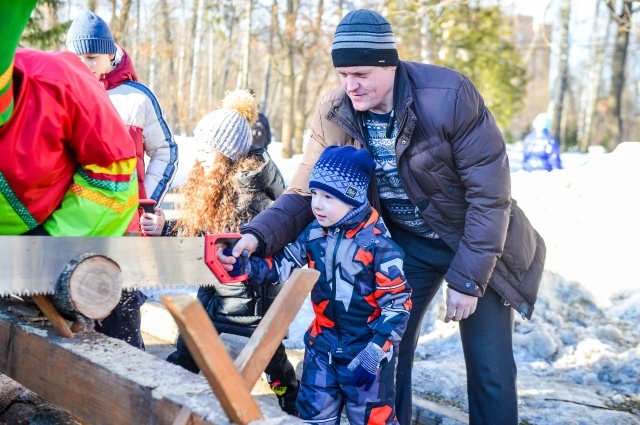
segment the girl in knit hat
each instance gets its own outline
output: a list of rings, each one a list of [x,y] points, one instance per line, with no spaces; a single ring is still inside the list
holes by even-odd
[[[294,241],[268,261],[255,256],[241,258],[250,283],[271,288],[287,280],[294,269],[307,265],[322,274],[310,293],[315,317],[305,335],[305,355],[297,407],[301,420],[311,423],[338,424],[344,407],[351,424],[397,424],[395,412],[395,370],[397,346],[405,330],[411,308],[410,291],[403,273],[403,251],[392,240],[382,219],[368,201],[367,192],[375,164],[368,151],[350,146],[330,146],[325,149],[312,169],[309,187],[312,196],[311,206],[315,219]],[[234,270],[231,275],[241,274],[241,270]]]
[[[141,219],[142,230],[146,235],[178,236],[203,236],[208,233],[238,232],[240,226],[268,207],[284,190],[284,179],[265,149],[252,146],[252,126],[258,116],[258,107],[254,96],[246,90],[237,90],[227,94],[220,108],[203,117],[196,126],[194,136],[198,151],[197,160],[185,183],[180,189],[183,200],[180,204],[180,219],[166,221],[164,213],[159,207],[154,214],[144,214]],[[229,333],[249,337],[280,290],[277,286],[257,286],[242,282],[231,284],[217,284],[213,287],[200,287],[197,295],[219,333]],[[298,387],[295,370],[287,358],[284,345],[281,343],[266,369],[267,379],[283,410],[295,416],[295,403]],[[180,337],[175,351],[166,359],[195,373],[200,371]]]
[[[160,205],[177,170],[178,160],[178,149],[157,98],[149,88],[139,82],[132,61],[125,51],[115,43],[108,25],[101,17],[90,11],[84,11],[74,20],[67,33],[66,41],[67,49],[76,54],[104,86],[111,100],[135,142],[137,159],[137,171],[139,183],[139,195],[141,199],[148,198]],[[151,159],[145,167],[145,154]]]

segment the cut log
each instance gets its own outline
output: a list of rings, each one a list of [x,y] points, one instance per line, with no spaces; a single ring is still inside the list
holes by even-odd
[[[111,259],[103,255],[87,253],[78,256],[69,262],[60,276],[56,292],[52,297],[54,304],[62,314],[74,317],[79,313],[91,319],[98,320],[105,318],[116,306],[120,300],[122,291],[122,276],[120,267]]]

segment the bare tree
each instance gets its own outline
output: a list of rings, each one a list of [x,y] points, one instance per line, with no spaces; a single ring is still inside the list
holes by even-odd
[[[563,146],[566,146],[566,138],[562,132],[563,112],[568,85],[569,65],[568,67],[569,47],[569,29],[571,0],[564,0],[560,9],[560,41],[559,58],[557,72],[558,77],[555,82],[549,109],[551,113],[553,127],[552,132],[560,141]]]
[[[117,42],[125,44],[125,35],[129,17],[129,13],[132,5],[132,0],[123,0],[121,5],[118,9],[116,0],[111,0],[112,12],[110,26],[111,31],[114,38]],[[121,14],[116,13],[119,9]]]
[[[194,20],[195,24],[194,28],[195,30],[192,34],[192,39],[193,47],[191,51],[191,68],[189,90],[189,96],[188,113],[189,125],[194,124],[196,113],[196,94],[198,78],[198,69],[200,56],[202,27],[203,25],[204,3],[205,0],[195,0],[194,8],[195,12]]]
[[[249,87],[249,65],[250,47],[251,35],[252,17],[251,19],[253,4],[252,0],[245,0],[245,25],[242,43],[242,66],[237,88],[245,88]]]
[[[598,95],[601,85],[601,77],[604,64],[605,50],[604,43],[600,43],[599,30],[602,22],[599,22],[601,1],[596,2],[593,26],[590,43],[589,61],[585,75],[585,80],[581,103],[580,113],[577,131],[579,147],[581,151],[586,151],[591,144],[593,129],[593,120],[598,99]],[[606,25],[604,40],[606,41],[609,37],[609,31],[610,25]]]
[[[295,42],[297,11],[300,0],[287,0],[287,9],[285,15],[285,23],[284,35],[282,38],[283,49],[284,53],[282,70],[283,78],[282,128],[281,136],[282,146],[282,158],[291,158],[293,154],[292,145],[294,133],[295,77],[294,71],[295,53]]]
[[[639,9],[631,7],[635,0],[603,0],[610,11],[610,15],[617,25],[617,29],[611,67],[611,83],[610,92],[607,101],[607,106],[605,130],[606,130],[605,142],[609,150],[613,150],[622,140],[623,131],[622,106],[622,100],[625,78],[625,68],[629,43],[629,37],[632,23],[631,21],[632,15]],[[616,12],[616,6],[620,8]]]

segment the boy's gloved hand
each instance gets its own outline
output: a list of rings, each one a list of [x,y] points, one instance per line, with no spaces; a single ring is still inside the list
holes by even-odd
[[[230,271],[228,271],[229,276],[234,277],[235,277],[239,276],[243,274],[243,262],[241,258],[237,258],[235,263],[233,265],[233,269]],[[232,248],[224,248],[222,253],[226,256],[231,256],[232,254]]]
[[[353,373],[350,379],[350,384],[357,387],[364,386],[364,390],[368,391],[375,381],[378,371],[380,362],[385,355],[384,350],[375,343],[370,342],[351,362],[348,367]]]
[[[243,251],[240,257],[236,258],[236,261],[233,265],[233,269],[230,271],[228,273],[230,277],[236,277],[246,273],[249,274],[251,270],[251,264],[248,258],[249,254],[248,250],[243,250]],[[226,256],[232,256],[232,248],[224,248],[222,253]]]

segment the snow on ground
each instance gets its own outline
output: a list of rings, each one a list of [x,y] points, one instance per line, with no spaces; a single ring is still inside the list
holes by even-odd
[[[563,154],[564,170],[528,173],[519,170],[521,155],[517,145],[509,147],[513,196],[545,240],[548,248],[546,266],[535,312],[530,322],[516,316],[514,338],[515,356],[519,371],[518,382],[521,423],[542,425],[593,424],[640,424],[640,240],[640,227],[636,220],[640,205],[640,142],[625,142],[610,154]],[[441,297],[428,312],[417,350],[414,372],[414,389],[417,394],[467,412],[465,368],[456,324],[445,324]],[[303,349],[302,336],[314,314],[307,302],[292,324],[286,346],[291,349]],[[281,143],[271,143],[269,150],[288,182],[300,158],[299,154],[288,160],[280,157]],[[193,159],[191,139],[180,138],[180,167],[175,184],[182,182]]]

